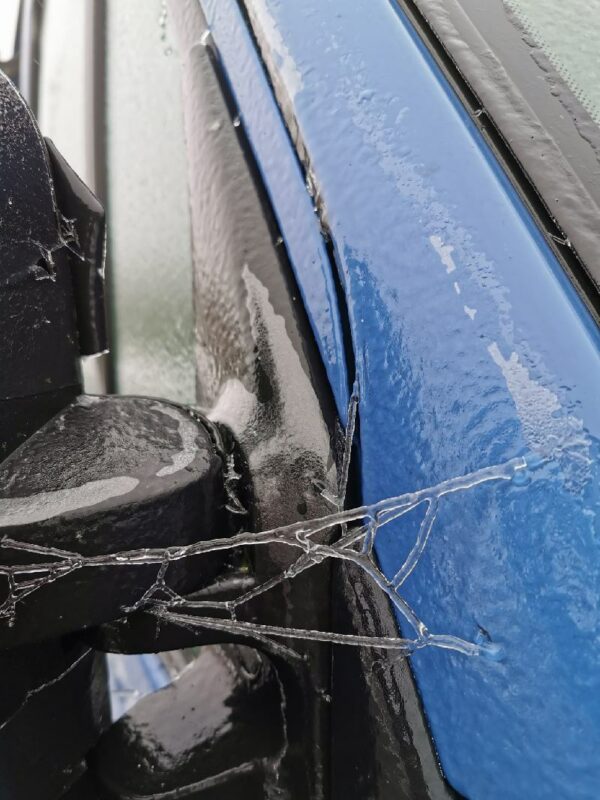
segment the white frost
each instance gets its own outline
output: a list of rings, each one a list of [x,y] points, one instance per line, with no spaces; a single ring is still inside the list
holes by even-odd
[[[52,518],[79,509],[96,505],[114,497],[125,495],[137,487],[139,480],[131,477],[116,477],[112,478],[91,481],[81,486],[48,492],[42,492],[28,497],[0,498],[0,528],[16,525],[26,525]]]
[[[440,237],[436,235],[431,235],[429,240],[444,266],[445,266],[447,274],[450,274],[456,270],[456,265],[451,255],[454,250],[453,245],[445,245]]]
[[[522,425],[523,433],[529,447],[545,457],[559,457],[576,463],[577,483],[588,478],[588,468],[592,461],[589,453],[591,442],[584,429],[583,422],[576,417],[565,412],[556,394],[532,378],[528,370],[521,362],[517,353],[513,351],[507,359],[502,354],[497,343],[493,342],[488,348],[489,353],[502,372]],[[576,478],[571,473],[570,478]]]
[[[175,455],[171,456],[172,464],[161,468],[156,474],[158,478],[174,474],[184,469],[193,462],[197,452],[196,442],[197,428],[191,418],[185,416],[180,413],[163,405],[157,406],[160,412],[172,418],[178,422],[178,430],[181,441],[181,448]]]

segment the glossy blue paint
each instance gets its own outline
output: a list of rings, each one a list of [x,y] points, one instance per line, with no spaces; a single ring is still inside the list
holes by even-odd
[[[422,487],[533,451],[547,454],[544,463],[523,481],[490,483],[444,499],[425,554],[405,585],[407,598],[432,632],[489,638],[503,649],[499,661],[431,649],[420,651],[411,659],[442,765],[450,782],[469,798],[596,798],[600,787],[600,653],[599,619],[600,531],[600,336],[592,320],[470,119],[408,23],[391,0],[321,0],[246,0],[260,38],[287,94],[325,206],[347,298],[361,390],[360,419],[362,486],[366,502]],[[413,542],[422,509],[381,532],[376,552],[389,574],[394,573]],[[246,116],[254,100],[247,96],[239,102]],[[283,227],[289,211],[280,208]],[[328,362],[332,384],[338,378]]]
[[[171,682],[171,678],[160,656],[155,654],[128,655],[109,653],[107,657],[112,720],[115,721],[128,712],[131,707],[141,698],[164,687]]]
[[[340,417],[345,424],[349,397],[349,385],[339,312],[331,266],[324,244],[319,222],[294,148],[291,143],[245,21],[235,0],[201,0],[202,7],[240,112],[240,124],[243,124],[272,204],[312,327],[320,353],[326,366]]]

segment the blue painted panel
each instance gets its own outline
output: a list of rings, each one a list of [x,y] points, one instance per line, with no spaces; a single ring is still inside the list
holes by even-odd
[[[600,528],[600,336],[592,321],[476,129],[405,19],[389,0],[246,0],[288,94],[324,202],[348,301],[361,388],[360,417],[363,492],[367,502],[425,486],[534,451],[544,456],[544,463],[523,481],[490,483],[444,498],[425,553],[405,585],[405,596],[431,630],[472,639],[488,636],[503,649],[498,661],[427,648],[413,655],[413,666],[443,766],[451,783],[469,798],[597,798],[600,785],[600,648],[599,624]],[[393,574],[412,545],[419,521],[418,512],[381,532],[376,551],[389,574]]]
[[[235,0],[202,0],[202,7],[240,112],[240,122],[244,127],[258,164],[277,219],[322,358],[326,366],[341,420],[345,424],[349,397],[349,385],[339,312],[330,262],[325,249],[318,219],[298,161],[244,19]]]
[[[162,688],[170,683],[171,679],[160,656],[155,654],[128,655],[108,653],[107,656],[112,720],[115,721],[128,712],[133,705],[141,698]]]

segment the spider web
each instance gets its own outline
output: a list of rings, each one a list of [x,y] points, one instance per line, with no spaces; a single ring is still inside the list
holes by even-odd
[[[450,634],[431,632],[401,594],[402,586],[416,568],[426,548],[444,498],[486,483],[520,481],[524,470],[538,465],[539,459],[517,458],[444,481],[434,486],[349,509],[343,509],[359,397],[354,392],[350,405],[337,498],[328,498],[337,508],[329,514],[309,521],[302,521],[259,532],[244,531],[228,537],[200,541],[184,546],[133,550],[94,556],[85,556],[60,549],[17,541],[6,537],[0,542],[0,547],[44,557],[49,560],[32,564],[0,565],[0,574],[8,582],[8,595],[0,607],[0,622],[12,626],[18,623],[18,606],[24,597],[80,569],[157,565],[156,579],[133,605],[122,609],[125,614],[145,608],[161,620],[189,628],[209,629],[249,636],[259,640],[297,639],[391,650],[407,655],[429,646],[453,650],[468,656],[497,656],[499,647],[488,641],[472,642]],[[342,633],[263,624],[238,619],[238,613],[247,603],[286,581],[290,580],[328,559],[355,565],[383,592],[412,633],[411,638]],[[186,599],[166,584],[168,570],[173,563],[221,551],[230,551],[243,547],[263,547],[272,544],[285,545],[297,551],[297,557],[285,570],[229,600]],[[412,548],[395,574],[389,579],[382,571],[374,554],[378,531],[422,504],[426,505],[426,512],[419,526]],[[323,540],[332,530],[339,533],[333,542]]]

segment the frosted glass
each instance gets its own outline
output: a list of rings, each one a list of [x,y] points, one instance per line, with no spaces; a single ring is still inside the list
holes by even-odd
[[[107,129],[109,260],[114,337],[112,344],[118,392],[160,396],[185,403],[195,402],[191,245],[179,60],[165,2],[158,0],[109,0],[107,9]]]
[[[548,58],[595,121],[600,124],[600,0],[505,0],[507,6],[515,12],[521,23],[536,43],[545,53]]]

